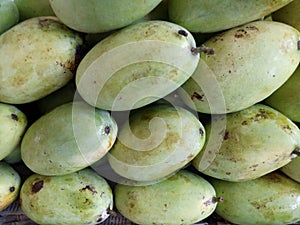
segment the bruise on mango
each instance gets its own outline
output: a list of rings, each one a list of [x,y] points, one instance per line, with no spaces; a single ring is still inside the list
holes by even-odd
[[[40,181],[36,181],[33,185],[31,191],[33,194],[37,193],[38,192],[42,189],[44,185],[44,181],[42,180],[38,180]]]

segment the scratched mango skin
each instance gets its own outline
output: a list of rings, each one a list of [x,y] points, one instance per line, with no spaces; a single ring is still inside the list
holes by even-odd
[[[117,184],[114,190],[115,201],[115,205],[122,215],[126,217],[135,223],[142,225],[156,224],[173,225],[181,224],[182,225],[188,225],[193,224],[209,216],[214,210],[218,204],[216,198],[215,191],[211,184],[198,175],[185,170],[182,170],[167,179],[155,184],[143,186],[132,186],[120,184]]]
[[[152,20],[137,23],[122,29],[114,33],[101,41],[92,48],[84,57],[81,61],[76,72],[76,84],[78,92],[82,98],[90,104],[98,108],[114,111],[124,111],[139,108],[149,104],[167,95],[178,88],[190,77],[196,68],[199,60],[199,54],[193,54],[191,49],[197,46],[192,35],[184,28],[176,24],[160,20]],[[178,31],[183,31],[183,35]]]
[[[21,178],[17,171],[11,166],[7,163],[2,161],[0,163],[0,211],[4,210],[6,208],[14,201],[18,198],[20,189],[21,187]]]
[[[108,1],[104,0],[92,0],[88,1],[82,0],[67,0],[63,1],[57,0],[50,0],[50,4],[56,16],[64,23],[68,26],[75,30],[82,32],[89,33],[99,33],[113,30],[124,27],[145,16],[159,4],[162,0],[146,0],[142,1],[138,0],[122,0],[124,1],[112,0]],[[75,18],[74,15],[78,15]]]
[[[74,172],[87,167],[104,156],[111,148],[116,138],[117,132],[117,124],[108,111],[100,110],[93,107],[82,101],[66,103],[55,108],[38,119],[29,127],[25,133],[21,143],[21,157],[26,166],[35,172],[44,175],[62,175]]]
[[[254,0],[250,1],[234,0],[229,1],[217,0],[212,0],[208,1],[204,0],[169,0],[168,8],[170,20],[180,25],[184,26],[192,32],[203,33],[209,33],[216,32],[232,28],[264,17],[293,1],[291,0]]]
[[[236,182],[244,181],[254,179],[277,169],[289,163],[297,154],[300,144],[300,131],[296,124],[284,115],[277,111],[265,105],[258,104],[238,112],[229,114],[225,117],[220,115],[214,117],[210,123],[205,126],[208,135],[206,144],[210,139],[212,143],[204,146],[202,151],[196,156],[192,162],[196,169],[205,174],[216,178]]]
[[[0,102],[15,104],[21,104],[31,102],[39,99],[62,87],[73,78],[74,72],[78,58],[78,50],[83,42],[82,38],[79,34],[68,28],[55,17],[35,17],[19,23],[0,36],[0,81]]]
[[[110,215],[109,213],[113,206],[113,200],[112,191],[106,180],[100,176],[94,171],[90,169],[83,169],[83,170],[66,175],[60,176],[45,176],[38,174],[34,174],[27,178],[22,185],[20,192],[20,201],[21,207],[25,215],[38,224],[57,225],[77,225],[81,224],[92,225],[105,221]]]
[[[214,187],[218,196],[222,196],[223,202],[217,205],[215,212],[228,221],[235,224],[252,225],[260,224],[261,225],[280,225],[293,224],[300,220],[300,184],[294,181],[278,171],[273,172],[253,180],[242,182],[231,182],[211,178],[210,181]]]
[[[269,21],[255,21],[242,26],[233,28],[211,38],[203,43],[207,48],[214,49],[214,54],[201,54],[201,58],[196,70],[187,82],[181,88],[180,95],[186,103],[186,104],[200,112],[218,114],[234,112],[244,109],[263,100],[284,84],[297,68],[300,58],[300,50],[298,49],[299,37],[299,31],[288,25],[279,22]]]

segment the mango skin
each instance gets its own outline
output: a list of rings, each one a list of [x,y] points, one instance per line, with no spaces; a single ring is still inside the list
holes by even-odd
[[[55,16],[55,15],[50,5],[49,0],[38,0],[40,1],[32,0],[14,0],[14,2],[16,5],[18,9],[20,17],[20,21],[23,21],[27,19],[35,17],[48,16]]]
[[[125,0],[121,2],[117,0],[105,1],[107,0],[92,0],[88,1],[82,0],[67,0],[63,1],[57,0],[50,0],[51,6],[56,16],[65,24],[75,30],[86,33],[99,33],[113,30],[124,27],[145,16],[161,2],[161,0],[147,0],[143,1],[135,0]],[[76,14],[76,17],[73,15]]]
[[[114,143],[117,133],[117,125],[115,121],[107,111],[96,109],[81,100],[77,102],[72,102],[61,105],[41,117],[30,126],[25,133],[21,143],[21,157],[26,166],[34,172],[44,175],[62,175],[74,172],[89,166],[104,156],[110,149]]]
[[[76,72],[76,84],[78,92],[82,98],[90,104],[98,108],[114,111],[124,111],[139,108],[147,105],[167,95],[178,88],[181,85],[192,75],[197,66],[199,58],[199,54],[192,54],[191,49],[196,46],[193,36],[184,28],[176,24],[165,21],[154,20],[137,23],[122,29],[106,38],[101,41],[88,52],[81,61]],[[181,30],[186,31],[187,37],[178,33]]]
[[[0,103],[0,160],[4,159],[7,156],[18,146],[27,128],[28,121],[26,115],[19,109],[15,106],[10,104]]]
[[[100,176],[94,171],[89,168],[63,176],[45,176],[37,174],[33,174],[24,181],[20,191],[20,202],[21,208],[25,215],[38,224],[57,225],[72,225],[85,224],[90,225],[97,224],[105,220],[110,216],[109,211],[112,210],[113,202],[112,190],[106,180]]]
[[[206,139],[206,135],[204,127],[197,117],[189,111],[183,108],[174,106],[167,104],[159,104],[145,107],[132,112],[128,120],[124,125],[120,127],[120,131],[116,142],[108,154],[108,160],[111,167],[116,173],[128,179],[142,182],[159,180],[169,176],[180,169],[184,167],[201,151]]]
[[[1,211],[8,207],[11,203],[17,199],[19,195],[19,191],[21,187],[21,180],[20,176],[17,171],[7,163],[2,161],[0,163],[0,211]]]
[[[247,1],[235,0],[231,1],[215,0],[205,1],[207,0],[169,0],[168,7],[169,16],[171,21],[183,26],[192,32],[201,33],[209,33],[221,31],[245,24],[252,21],[260,19],[279,9],[293,1],[291,0],[259,0]]]
[[[0,36],[0,68],[0,101],[13,104],[21,104],[31,102],[39,99],[49,94],[63,86],[73,77],[78,58],[78,48],[82,45],[83,41],[79,34],[69,29],[55,17],[35,17],[19,23]]]
[[[296,124],[284,115],[272,108],[262,104],[257,104],[237,113],[228,114],[225,119],[224,116],[217,116],[205,127],[208,135],[206,143],[211,139],[214,144],[206,144],[198,155],[192,161],[193,166],[201,172],[215,178],[236,182],[240,182],[257,178],[275,170],[289,163],[296,155],[292,153],[300,147],[300,131]],[[224,126],[218,126],[225,121]]]
[[[244,182],[232,182],[213,179],[209,179],[215,190],[218,196],[222,196],[223,202],[217,205],[215,212],[226,220],[234,224],[253,225],[259,224],[262,225],[283,225],[297,223],[300,219],[300,205],[299,201],[300,195],[300,184],[294,181],[278,171],[275,171],[266,175],[256,179]]]
[[[165,180],[155,184],[143,186],[130,186],[121,184],[117,184],[114,189],[115,205],[119,212],[124,216],[135,223],[142,225],[156,224],[171,225],[175,225],[179,224],[184,225],[188,225],[193,224],[209,216],[213,212],[217,205],[214,201],[215,197],[215,191],[211,184],[197,174],[184,170],[180,170],[179,172]]]
[[[286,82],[298,66],[300,58],[300,52],[298,49],[299,31],[288,25],[279,22],[269,21],[255,21],[242,26],[233,28],[216,35],[203,43],[207,48],[214,49],[214,54],[202,54],[197,68],[188,81],[183,84],[179,94],[187,105],[196,110],[203,113],[221,114],[235,112],[246,108],[265,99]]]
[[[280,87],[267,98],[264,100],[265,104],[266,104],[276,109],[288,117],[292,120],[296,122],[300,122],[300,96],[298,93],[298,85],[300,81],[300,66],[297,67],[297,68],[290,78]]]
[[[284,166],[280,168],[281,171],[289,177],[294,180],[300,183],[300,172],[299,174],[300,168],[300,157],[296,157],[296,158],[291,161],[291,162]]]
[[[7,0],[0,0],[0,19],[1,17],[0,24],[0,34],[4,33],[6,31],[19,22],[19,12],[17,7],[14,2],[15,1]]]

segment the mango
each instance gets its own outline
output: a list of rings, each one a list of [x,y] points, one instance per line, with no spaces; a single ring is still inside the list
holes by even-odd
[[[116,173],[131,180],[145,182],[158,180],[171,175],[188,164],[203,148],[206,138],[205,130],[202,124],[194,114],[187,110],[178,106],[173,106],[169,104],[157,104],[138,109],[130,114],[128,120],[120,127],[120,131],[116,142],[108,154],[108,160],[111,167]]]
[[[257,0],[249,1],[233,0],[229,1],[217,0],[212,0],[208,1],[204,0],[169,0],[168,9],[170,20],[171,21],[185,27],[192,32],[201,33],[209,33],[221,31],[245,24],[262,18],[281,8],[294,0]]]
[[[252,22],[242,26],[233,28],[216,35],[205,42],[204,46],[209,49],[213,49],[209,54],[201,53],[201,57],[197,69],[189,79],[179,88],[179,93],[184,102],[192,108],[203,113],[221,114],[235,112],[251,106],[263,100],[284,84],[297,68],[300,60],[299,41],[299,31],[288,25],[278,22],[264,20]]]
[[[234,224],[253,225],[281,225],[292,224],[300,220],[300,204],[299,200],[300,196],[300,184],[294,181],[278,171],[275,171],[253,180],[242,182],[233,182],[214,179],[209,179],[209,180],[215,189],[217,196],[219,195],[223,197],[223,202],[217,205],[215,212],[229,222]]]
[[[136,0],[122,0],[124,1],[112,0],[108,1],[104,0],[92,0],[88,1],[82,0],[66,0],[62,1],[58,0],[49,0],[51,6],[56,16],[65,24],[71,28],[78,31],[86,33],[99,33],[113,30],[124,27],[145,16],[159,4],[162,0],[146,0],[142,1]]]
[[[300,168],[300,158],[298,157],[297,157],[294,159],[286,165],[280,168],[281,171],[286,175],[292,179],[300,183],[300,172],[299,174]]]
[[[179,224],[184,225],[188,225],[193,224],[211,215],[217,206],[218,199],[216,196],[214,188],[210,183],[200,176],[186,170],[180,170],[179,172],[165,180],[155,184],[143,186],[132,186],[120,184],[116,184],[114,191],[115,201],[115,205],[119,212],[124,216],[135,223],[141,225],[158,224],[171,225],[175,225]]]
[[[8,104],[0,103],[0,160],[4,159],[7,156],[16,148],[21,141],[22,137],[26,130],[27,126],[27,118],[26,116],[20,109],[13,105]]]
[[[110,149],[114,143],[117,133],[117,124],[108,111],[100,110],[93,107],[82,101],[64,103],[42,116],[31,125],[25,133],[21,143],[21,157],[26,166],[34,172],[44,175],[62,175],[74,172],[89,166],[104,156]]]
[[[0,81],[0,102],[15,104],[22,104],[32,102],[41,98],[64,86],[67,82],[73,78],[74,72],[77,64],[79,49],[83,42],[82,38],[79,34],[69,29],[55,17],[35,17],[19,23],[0,36]]]
[[[300,66],[297,67],[297,68],[290,78],[280,87],[267,98],[264,101],[264,103],[276,109],[288,117],[292,120],[296,122],[300,122],[300,96],[298,93],[298,85],[300,81]]]
[[[98,224],[106,220],[110,215],[113,205],[113,200],[112,191],[106,180],[100,176],[93,170],[87,168],[67,175],[57,176],[45,176],[37,174],[33,174],[26,179],[23,184],[20,191],[20,200],[21,208],[25,215],[37,224],[60,225]]]
[[[55,16],[55,15],[48,0],[41,0],[35,1],[37,0],[13,0],[13,1],[16,5],[18,9],[20,17],[20,21],[23,21],[27,19],[35,17],[48,16]]]
[[[17,199],[19,195],[19,191],[21,187],[21,180],[20,176],[16,170],[7,163],[2,161],[0,161],[0,211],[1,211],[7,208],[11,203]]]
[[[22,162],[21,153],[21,140],[18,145],[3,159],[4,161],[10,164],[13,164]]]
[[[199,60],[199,54],[193,54],[192,49],[195,48],[195,42],[193,36],[184,28],[176,24],[165,21],[154,20],[156,21],[147,21],[134,24],[114,33],[101,41],[90,50],[81,61],[76,72],[76,84],[78,92],[82,98],[90,104],[98,108],[114,111],[123,111],[130,110],[142,107],[162,98],[176,89],[186,81],[192,74],[196,68]]]
[[[0,0],[0,19],[1,17],[0,24],[0,35],[15,25],[19,22],[19,12],[17,7],[14,2],[15,1],[9,0]]]
[[[208,135],[207,139],[211,140],[211,142],[207,141],[201,152],[194,158],[192,163],[194,167],[204,174],[220,179],[236,182],[249,180],[257,178],[277,169],[289,163],[299,153],[300,139],[300,131],[296,124],[284,115],[272,108],[262,104],[257,104],[244,110],[229,114],[225,117],[220,115],[213,117],[210,123],[205,126]]]

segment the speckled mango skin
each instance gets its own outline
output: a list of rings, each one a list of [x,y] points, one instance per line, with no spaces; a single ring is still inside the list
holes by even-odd
[[[300,147],[300,130],[291,120],[279,112],[263,104],[258,104],[241,111],[226,115],[226,125],[222,127],[216,126],[216,130],[212,131],[211,127],[213,123],[218,124],[222,122],[225,118],[221,116],[217,116],[205,127],[208,135],[207,139],[211,139],[216,141],[220,141],[220,146],[213,144],[204,146],[202,151],[196,156],[192,163],[199,171],[212,177],[235,182],[250,180],[259,177],[277,169],[289,163],[295,156],[292,152]]]
[[[294,159],[286,165],[280,168],[281,171],[291,178],[299,183],[300,183],[300,157],[297,157]]]
[[[0,102],[15,104],[21,104],[31,102],[41,98],[64,86],[67,82],[73,78],[75,67],[76,69],[76,58],[78,55],[78,48],[82,45],[83,41],[79,34],[69,29],[64,25],[55,17],[35,17],[19,23],[0,36]]]
[[[215,212],[228,221],[235,224],[252,225],[260,224],[261,225],[283,225],[295,223],[300,220],[300,184],[294,181],[278,171],[275,171],[266,175],[256,179],[244,182],[232,182],[213,179],[209,180],[214,187],[218,196],[222,196],[223,202],[217,205]]]
[[[142,225],[156,224],[157,225],[189,225],[197,222],[209,216],[214,210],[217,205],[214,201],[215,197],[215,191],[211,184],[197,174],[183,170],[182,170],[165,180],[155,184],[143,186],[128,186],[120,184],[116,184],[114,191],[115,201],[115,205],[121,214],[135,223]]]
[[[6,208],[14,201],[18,198],[21,185],[21,180],[20,176],[8,163],[1,161],[0,164],[0,211],[4,210]]]
[[[115,172],[124,177],[136,181],[153,181],[167,177],[185,166],[201,151],[206,139],[206,135],[204,127],[197,117],[189,111],[180,107],[176,107],[164,103],[145,107],[132,112],[128,120],[120,129],[117,141],[109,152],[108,157],[110,165]]]
[[[169,3],[168,8],[170,20],[183,26],[193,32],[200,33],[209,33],[216,32],[232,28],[252,21],[260,19],[266,16],[293,1],[291,0],[254,0],[250,1],[232,0],[231,1],[215,0],[205,1],[207,0],[170,0]]]
[[[300,82],[300,66],[297,67],[297,68],[290,78],[279,88],[274,92],[266,99],[264,101],[266,104],[276,109],[285,115],[292,120],[296,122],[300,122],[300,96],[298,93],[298,85]]]
[[[78,92],[82,98],[90,104],[98,108],[114,111],[124,111],[139,108],[149,104],[165,96],[180,87],[192,74],[197,66],[199,58],[199,54],[192,54],[191,49],[197,46],[193,37],[185,28],[166,21],[154,20],[137,23],[122,29],[114,33],[101,41],[92,48],[84,57],[81,61],[76,72],[76,84]],[[186,36],[178,33],[181,30],[186,32]]]
[[[106,181],[94,171],[90,169],[83,169],[83,170],[62,176],[45,176],[37,174],[32,175],[26,179],[21,188],[20,195],[20,201],[21,207],[25,215],[38,224],[47,225],[90,225],[97,224],[105,220],[110,216],[109,211],[112,210],[113,202],[112,190]]]
[[[26,130],[28,121],[26,115],[19,109],[16,106],[8,104],[0,103],[0,160],[4,159],[7,156],[18,146]]]
[[[67,0],[63,1],[57,0],[50,0],[51,7],[58,18],[64,23],[68,26],[75,30],[82,32],[89,33],[100,33],[117,29],[124,27],[145,16],[161,2],[161,0],[146,0],[142,1],[138,0],[124,0],[121,2],[117,0],[112,0],[108,1],[104,0],[92,0],[88,1],[82,0]],[[76,17],[73,15],[76,14]]]
[[[246,108],[265,99],[286,82],[298,66],[300,59],[300,52],[298,49],[299,31],[288,25],[278,22],[263,20],[265,21],[256,21],[228,30],[216,35],[204,42],[205,46],[214,50],[214,54],[201,54],[201,58],[197,68],[190,79],[182,86],[182,90],[179,92],[186,104],[200,112],[218,114],[235,112]]]
[[[57,107],[41,117],[30,126],[23,137],[21,145],[21,156],[24,163],[34,172],[44,175],[62,175],[77,171],[90,165],[104,156],[110,149],[114,143],[117,133],[117,124],[108,111],[100,110],[93,107],[82,101],[66,103]]]

